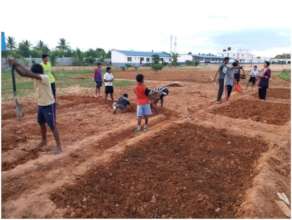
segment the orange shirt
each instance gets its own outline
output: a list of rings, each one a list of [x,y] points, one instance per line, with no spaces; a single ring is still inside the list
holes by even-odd
[[[136,102],[138,105],[142,105],[149,104],[149,100],[147,96],[146,97],[145,92],[146,88],[144,84],[142,84],[138,83],[134,90],[134,91],[136,95]]]

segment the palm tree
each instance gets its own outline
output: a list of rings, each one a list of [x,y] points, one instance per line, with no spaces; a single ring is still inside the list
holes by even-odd
[[[7,39],[7,48],[9,48],[9,50],[12,50],[16,48],[16,43],[14,38],[9,36]]]
[[[66,51],[69,47],[67,44],[66,40],[63,38],[62,37],[59,41],[57,48],[63,51]]]
[[[43,50],[46,46],[43,41],[40,40],[37,44],[36,47],[38,49]]]

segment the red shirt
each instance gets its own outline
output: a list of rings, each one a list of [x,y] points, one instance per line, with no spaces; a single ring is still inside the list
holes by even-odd
[[[146,97],[145,92],[146,88],[144,84],[142,84],[138,83],[134,90],[134,91],[136,95],[136,101],[137,105],[142,105],[149,104],[149,100],[147,96]]]

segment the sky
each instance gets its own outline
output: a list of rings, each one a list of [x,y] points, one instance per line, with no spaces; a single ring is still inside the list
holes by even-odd
[[[176,36],[177,41],[176,52],[181,53],[208,53],[206,52],[217,53],[230,46],[234,49],[244,49],[256,55],[269,57],[286,52],[291,52],[291,12],[292,0],[267,1],[257,0],[206,0],[202,1],[194,0],[70,0],[52,0],[48,1],[34,0],[11,0],[1,1],[0,22],[0,28],[6,35],[15,37],[16,41],[28,40],[34,44],[39,40],[43,40],[50,48],[54,48],[60,38],[65,38],[72,48],[79,48],[83,50],[94,48],[133,50],[152,51],[170,51],[170,36]]]

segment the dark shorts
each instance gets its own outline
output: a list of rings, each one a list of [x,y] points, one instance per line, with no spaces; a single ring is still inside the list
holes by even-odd
[[[240,80],[240,74],[234,74],[234,78],[238,83]]]
[[[38,106],[38,108],[37,119],[39,124],[46,124],[52,129],[54,129],[56,124],[56,107],[55,103],[47,106]]]
[[[54,98],[56,99],[56,87],[55,83],[51,83],[51,87]]]
[[[96,88],[98,88],[102,87],[102,81],[95,81],[96,83]]]
[[[253,84],[251,85],[255,85],[256,81],[256,77],[252,77],[252,75],[249,79],[249,82]]]
[[[114,91],[113,86],[105,86],[105,94],[113,94]]]

